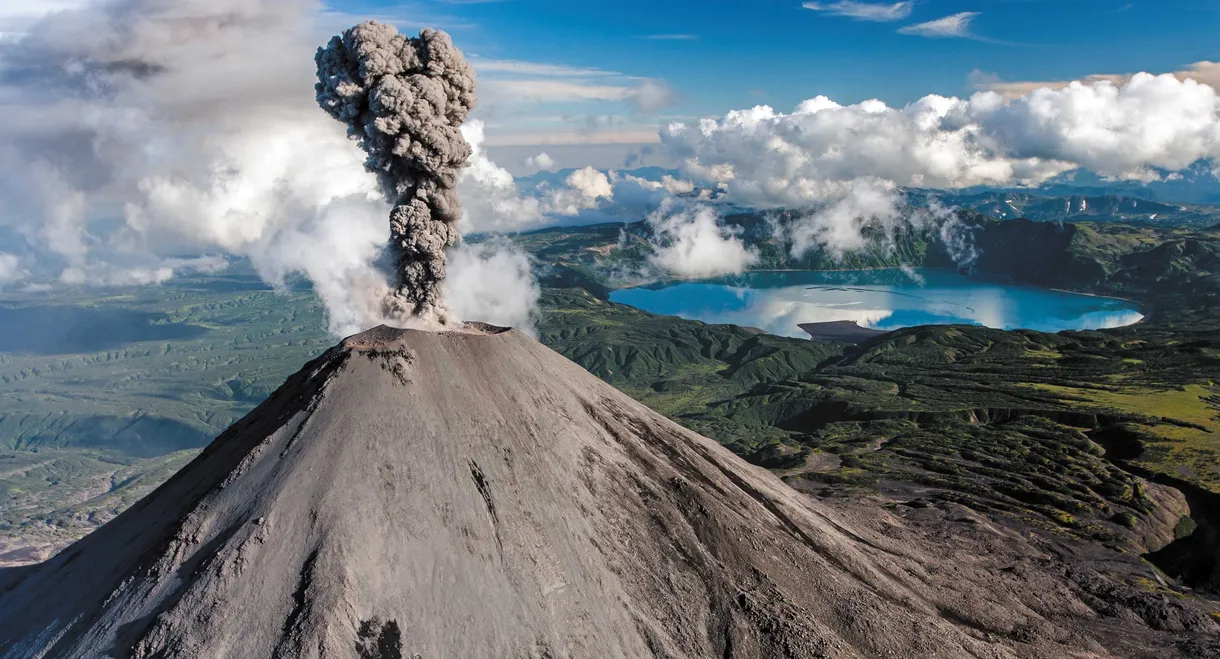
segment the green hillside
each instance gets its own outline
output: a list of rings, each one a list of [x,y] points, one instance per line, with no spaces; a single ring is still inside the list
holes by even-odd
[[[648,249],[643,227],[615,225],[545,230],[517,238],[548,266],[538,332],[545,343],[650,406],[782,475],[794,486],[819,495],[870,495],[924,506],[945,501],[1133,552],[1165,548],[1153,557],[1169,571],[1216,586],[1220,520],[1189,519],[1140,484],[1140,474],[1181,488],[1195,510],[1220,509],[1220,437],[1215,386],[1220,367],[1220,317],[1214,310],[1219,235],[1210,231],[979,220],[975,272],[1022,282],[1133,297],[1150,311],[1145,323],[1117,330],[1052,334],[958,326],[909,328],[877,337],[860,346],[776,337],[745,328],[656,316],[605,300],[621,273],[642,262]],[[0,561],[35,557],[105,521],[158,483],[304,363],[334,341],[323,332],[322,308],[306,289],[280,293],[266,289],[251,273],[236,271],[223,276],[192,278],[97,298],[89,291],[55,297],[9,295],[0,302],[0,474]],[[948,257],[933,237],[909,234],[898,257],[883,250],[856,255],[853,266],[881,267],[898,260],[933,267]],[[785,266],[783,251],[772,245],[772,257]]]

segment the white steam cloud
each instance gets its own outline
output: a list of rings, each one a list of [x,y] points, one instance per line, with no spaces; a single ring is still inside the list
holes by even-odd
[[[30,26],[22,38],[0,46],[0,111],[7,119],[0,127],[0,222],[28,238],[24,249],[41,270],[69,284],[157,283],[192,265],[160,256],[186,252],[245,255],[271,283],[297,270],[313,280],[328,306],[332,331],[346,332],[372,321],[376,307],[364,308],[355,295],[370,285],[385,287],[384,277],[371,265],[388,233],[380,219],[389,209],[376,195],[376,179],[362,171],[363,156],[340,127],[313,107],[312,54],[318,42],[312,26],[313,2],[121,0],[53,14]]]
[[[330,33],[314,24],[320,9],[314,0],[112,0],[61,11],[23,25],[21,34],[0,43],[0,216],[0,233],[20,238],[6,242],[0,272],[7,280],[38,278],[87,285],[155,283],[220,262],[221,254],[248,257],[264,279],[279,284],[292,272],[308,277],[325,303],[331,332],[345,335],[383,321],[381,299],[391,288],[377,262],[389,236],[386,218],[391,208],[378,192],[376,177],[363,170],[364,153],[344,135],[344,126],[318,110],[314,100],[314,52]],[[477,147],[461,177],[459,194],[469,199],[460,230],[511,230],[540,217]],[[210,260],[168,258],[180,254],[208,254]],[[465,305],[469,319],[482,319],[479,310]]]
[[[532,334],[540,291],[533,276],[529,256],[503,238],[483,243],[462,243],[448,251],[449,273],[445,284],[447,301],[451,309],[458,317],[476,319],[498,325],[516,327]]]

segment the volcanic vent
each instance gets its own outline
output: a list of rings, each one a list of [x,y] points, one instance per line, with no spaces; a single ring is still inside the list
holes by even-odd
[[[439,333],[379,328],[350,338],[313,361],[161,488],[133,508],[45,564],[0,572],[0,657],[378,657],[904,657],[1018,656],[955,616],[943,616],[916,572],[772,476],[647,409],[520,332],[487,327]],[[1062,645],[1038,652],[1029,644],[1020,656],[1056,656]]]

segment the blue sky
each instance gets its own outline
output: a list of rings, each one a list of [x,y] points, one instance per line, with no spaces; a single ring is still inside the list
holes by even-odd
[[[449,31],[479,70],[481,104],[474,117],[485,121],[488,151],[514,173],[521,173],[524,158],[545,151],[561,166],[619,166],[644,143],[655,142],[659,125],[765,104],[786,113],[803,100],[822,94],[844,105],[875,98],[897,107],[931,93],[964,97],[985,84],[1064,81],[1099,74],[1182,72],[1200,61],[1220,62],[1220,0],[680,0],[616,0],[610,3],[566,0],[318,0],[324,8],[318,41],[365,18],[388,19],[407,32],[429,25]],[[37,15],[87,4],[92,0],[0,0],[0,38],[22,32]],[[1198,80],[1220,87],[1219,64]]]
[[[986,1],[926,0],[915,4],[909,19],[890,22],[861,21],[803,8],[800,1],[783,0],[698,2],[617,0],[609,10],[603,3],[536,0],[510,0],[470,4],[433,3],[428,9],[456,22],[452,31],[466,50],[487,56],[611,69],[635,75],[663,77],[682,89],[690,109],[702,112],[739,107],[758,97],[785,106],[820,93],[852,101],[875,97],[897,104],[931,92],[966,93],[968,73],[976,68],[1010,79],[1045,79],[1146,69],[1169,70],[1202,59],[1219,58],[1220,2],[1186,1],[1130,3],[1107,0]],[[1008,45],[962,38],[930,38],[897,33],[899,27],[967,11],[979,11],[972,28],[980,36],[1015,44]],[[651,35],[688,35],[694,39],[647,39]]]
[[[662,81],[673,90],[672,103],[646,112],[623,100],[575,100],[558,94],[537,102],[490,97],[484,112],[490,145],[527,146],[541,135],[578,131],[592,136],[586,140],[628,139],[668,119],[687,119],[765,103],[785,112],[806,98],[824,94],[844,104],[874,98],[899,106],[930,93],[961,96],[971,93],[979,80],[1053,81],[1099,74],[1176,71],[1200,60],[1220,60],[1220,3],[1216,0],[1173,0],[1153,3],[1110,0],[924,0],[911,3],[816,3],[822,10],[803,8],[801,0],[680,0],[618,0],[612,4],[563,0],[508,0],[489,2],[450,0],[407,5],[335,1],[330,7],[346,14],[397,19],[405,29],[428,23],[449,31],[473,60],[545,64],[584,70],[572,76],[546,76],[597,86],[633,86],[640,78]],[[899,30],[965,12],[974,12],[963,36],[928,36]],[[861,4],[890,7],[889,20],[864,20],[843,15],[857,13]],[[483,80],[523,78],[515,71],[483,73]]]

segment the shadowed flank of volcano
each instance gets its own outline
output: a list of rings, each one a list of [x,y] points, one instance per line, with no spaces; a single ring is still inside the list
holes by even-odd
[[[434,333],[380,327],[350,338],[310,363],[157,491],[45,564],[0,571],[0,657],[351,657],[984,657],[1190,656],[1217,625],[1184,604],[1098,588],[1083,590],[1049,569],[1020,574],[1021,591],[999,588],[981,564],[961,562],[857,519],[792,490],[774,476],[656,414],[520,332],[470,325],[465,331]]]

